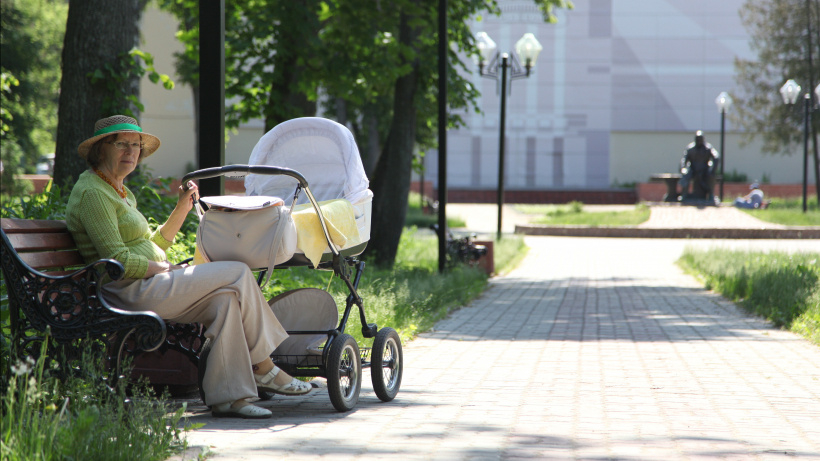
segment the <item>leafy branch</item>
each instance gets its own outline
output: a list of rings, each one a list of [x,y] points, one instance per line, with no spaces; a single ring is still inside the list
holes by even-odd
[[[170,90],[174,88],[175,84],[167,74],[161,74],[155,70],[153,55],[133,47],[129,52],[120,54],[114,63],[106,63],[103,69],[97,69],[87,75],[93,85],[103,85],[110,96],[105,99],[102,106],[103,113],[111,114],[118,113],[135,116],[128,103],[132,104],[140,112],[144,110],[144,106],[140,101],[137,95],[126,92],[127,82],[133,78],[140,78],[147,74],[150,81],[156,84],[160,82],[165,89]]]

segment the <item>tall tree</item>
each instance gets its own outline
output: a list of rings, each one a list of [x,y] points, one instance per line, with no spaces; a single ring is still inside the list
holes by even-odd
[[[132,115],[138,116],[136,97],[139,91],[139,75],[128,52],[138,45],[140,15],[147,0],[123,0],[115,2],[107,0],[72,0],[69,5],[62,59],[62,72],[54,179],[55,183],[64,184],[72,182],[86,167],[84,161],[77,155],[77,145],[90,136],[96,120],[127,108]]]
[[[315,61],[321,60],[319,9],[321,0],[304,0],[296,2],[277,0],[234,2],[226,14],[226,74],[226,97],[237,101],[228,108],[228,127],[235,127],[241,122],[257,117],[264,119],[266,131],[284,121],[299,117],[315,116],[317,108],[317,80],[311,76],[311,68],[321,64]]]
[[[742,128],[747,141],[760,137],[763,141],[763,153],[788,155],[804,143],[804,106],[801,97],[796,105],[784,105],[778,90],[789,78],[795,79],[805,92],[813,93],[820,74],[820,0],[747,0],[740,10],[740,16],[751,37],[751,49],[757,56],[756,60],[735,59],[736,81],[741,90],[735,95],[736,106],[729,115],[733,123]],[[820,200],[820,166],[818,154],[818,129],[820,125],[820,117],[814,116],[810,128],[810,134],[817,196]]]
[[[377,263],[393,265],[404,224],[410,182],[410,175],[415,144],[417,116],[416,106],[420,72],[420,47],[419,38],[422,31],[419,19],[421,11],[417,5],[416,8],[407,8],[401,12],[399,28],[399,42],[413,51],[405,54],[403,65],[409,67],[410,71],[396,80],[394,93],[393,116],[384,150],[377,163],[373,182],[371,186],[374,191],[373,210],[373,226],[380,231],[372,235],[368,250],[375,255]]]
[[[435,2],[394,2],[393,7],[401,13],[399,43],[400,68],[407,69],[395,82],[391,124],[384,147],[376,165],[372,187],[374,194],[372,226],[380,231],[371,236],[368,252],[373,253],[377,264],[390,265],[394,263],[405,219],[410,182],[412,163],[416,149],[434,146],[434,137],[438,130],[437,105],[438,68],[436,60],[438,36],[437,32],[438,16]],[[459,58],[459,53],[470,55],[477,53],[473,35],[468,26],[470,20],[482,11],[499,13],[496,2],[476,0],[465,0],[448,2],[448,27],[449,47],[447,80],[449,113],[446,122],[451,129],[464,123],[457,114],[459,109],[477,109],[476,102],[479,94],[464,77],[473,70]],[[535,0],[546,22],[555,22],[554,8],[572,8],[572,3],[565,0]]]

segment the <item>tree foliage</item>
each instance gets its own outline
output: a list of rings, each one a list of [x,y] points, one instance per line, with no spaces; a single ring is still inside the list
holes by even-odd
[[[12,175],[19,171],[33,173],[36,162],[39,157],[54,150],[60,75],[60,58],[68,6],[63,0],[3,0],[0,4],[0,70],[5,76],[3,80],[2,110],[3,128],[1,151],[4,170],[4,190],[9,188]]]
[[[803,92],[813,93],[820,75],[820,0],[747,0],[740,11],[741,18],[751,37],[751,49],[757,55],[755,60],[735,59],[736,76],[739,92],[733,96],[736,104],[729,113],[730,120],[744,130],[747,142],[758,137],[762,139],[764,153],[788,155],[804,143],[804,106],[802,100],[793,105],[785,105],[778,90],[790,77],[800,84]],[[810,129],[816,181],[820,198],[820,169],[818,165],[817,131],[820,126],[820,116],[814,115]]]
[[[374,191],[373,227],[379,229],[369,245],[378,262],[392,265],[403,223],[414,155],[420,150],[435,146],[437,129],[437,2],[420,0],[236,0],[225,3],[225,42],[226,98],[230,103],[226,109],[226,127],[232,128],[253,118],[262,118],[267,129],[292,118],[316,115],[318,110],[352,128]],[[449,0],[448,19],[450,45],[448,81],[449,128],[460,126],[462,109],[475,110],[479,93],[463,76],[471,73],[471,66],[458,57],[476,52],[468,22],[480,12],[498,13],[497,3],[492,0]],[[177,69],[185,82],[196,82],[198,51],[197,0],[159,0],[160,7],[173,13],[181,23],[178,36],[185,45],[185,51],[177,55]],[[547,20],[554,20],[552,8],[573,6],[566,0],[534,0]]]
[[[14,177],[17,172],[23,156],[20,146],[11,130],[10,124],[13,120],[13,115],[8,109],[18,98],[14,91],[19,86],[19,82],[12,74],[5,72],[0,72],[0,143],[2,155],[0,159],[0,193],[7,195],[24,195],[27,182],[21,181],[15,181]]]

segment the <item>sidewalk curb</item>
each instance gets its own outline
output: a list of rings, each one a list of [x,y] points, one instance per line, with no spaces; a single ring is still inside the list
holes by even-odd
[[[782,229],[716,228],[661,228],[621,227],[558,226],[515,225],[515,234],[550,236],[601,237],[636,238],[700,238],[723,239],[820,239],[820,227],[793,227]]]
[[[165,461],[196,461],[206,459],[212,453],[209,447],[202,445],[192,445],[194,446],[189,446],[182,452],[172,456]]]

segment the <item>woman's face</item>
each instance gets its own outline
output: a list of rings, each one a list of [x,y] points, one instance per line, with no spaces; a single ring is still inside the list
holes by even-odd
[[[129,174],[134,171],[139,161],[141,150],[137,146],[141,144],[141,139],[139,133],[118,133],[115,141],[109,142],[104,142],[102,147],[103,151],[100,167],[103,171],[108,173],[118,180],[122,180]]]

